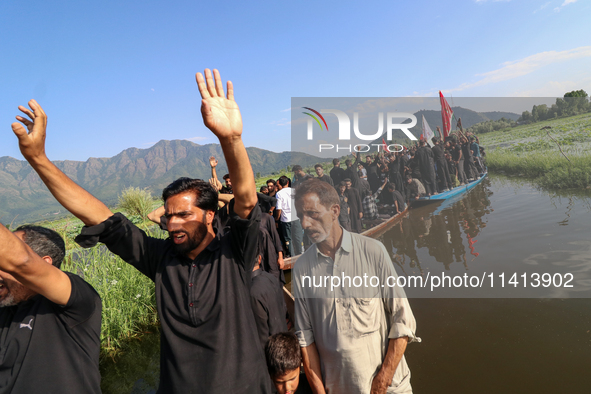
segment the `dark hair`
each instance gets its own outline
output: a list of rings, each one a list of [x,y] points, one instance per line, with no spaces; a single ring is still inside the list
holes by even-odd
[[[264,185],[260,187],[260,192],[263,193],[263,190],[267,190],[268,192],[268,187],[265,185]]]
[[[314,167],[315,169],[319,167],[322,168],[324,167],[320,164],[316,164]]]
[[[230,179],[230,174],[226,174],[223,176],[223,180]]]
[[[65,244],[63,238],[55,231],[44,227],[29,225],[24,225],[17,228],[15,231],[21,231],[24,233],[23,240],[35,253],[41,257],[47,256],[51,257],[53,266],[60,268],[60,267],[65,255]]]
[[[193,179],[186,177],[182,177],[169,184],[163,191],[162,198],[165,203],[168,198],[181,193],[188,192],[193,192],[196,196],[195,201],[195,205],[201,209],[204,210],[216,211],[218,207],[218,193],[209,183],[199,179]]]
[[[283,187],[287,186],[290,182],[289,178],[287,176],[283,175],[277,181],[278,184],[282,187]]]
[[[295,195],[295,200],[297,200],[305,195],[313,193],[317,195],[319,199],[321,204],[328,209],[333,205],[340,205],[340,199],[336,191],[333,186],[316,178],[314,178],[302,183],[296,188]]]
[[[351,165],[352,161],[349,159],[348,158],[345,162],[345,163],[348,167],[350,163]]]
[[[337,158],[333,159],[333,165],[335,165],[335,166],[340,163],[340,160]]]
[[[283,332],[272,335],[267,342],[265,346],[265,355],[269,374],[273,378],[282,376],[291,371],[298,369],[301,365],[302,360],[301,355],[301,351],[298,339],[295,334],[288,332]]]
[[[274,186],[276,183],[276,181],[272,179],[269,179],[264,183],[269,184],[267,183],[272,183]]]
[[[342,186],[346,187],[347,186],[345,181],[341,181],[338,185],[339,187]]]
[[[299,171],[303,170],[301,166],[299,165],[294,165],[292,168],[292,172]]]
[[[347,178],[343,179],[343,182],[346,182],[344,183],[348,182],[352,182],[350,178]]]

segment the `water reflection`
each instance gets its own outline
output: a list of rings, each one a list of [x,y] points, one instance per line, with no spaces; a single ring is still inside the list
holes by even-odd
[[[419,273],[424,276],[424,271],[418,253],[418,249],[425,249],[430,257],[443,265],[445,270],[449,270],[453,263],[461,263],[467,271],[469,263],[465,253],[471,254],[473,260],[479,256],[477,238],[481,231],[487,224],[486,216],[493,212],[490,198],[493,194],[490,187],[490,181],[486,180],[465,195],[459,196],[460,198],[411,210],[397,225],[381,236],[380,240],[389,250],[393,261],[402,273],[407,275]]]

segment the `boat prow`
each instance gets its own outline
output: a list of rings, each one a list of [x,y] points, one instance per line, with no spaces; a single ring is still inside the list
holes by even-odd
[[[467,184],[453,188],[446,192],[441,193],[427,197],[421,197],[417,200],[411,201],[411,207],[417,207],[422,206],[433,203],[443,201],[467,192],[482,182],[487,175],[487,173],[483,173],[479,179],[472,181]]]

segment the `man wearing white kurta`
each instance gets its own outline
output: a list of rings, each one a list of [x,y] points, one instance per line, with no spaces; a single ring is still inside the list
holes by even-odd
[[[403,289],[387,285],[394,283],[397,277],[388,253],[382,244],[370,238],[347,232],[340,227],[338,220],[340,206],[338,196],[333,188],[327,187],[318,181],[310,181],[303,184],[297,189],[295,202],[302,226],[306,234],[315,243],[296,262],[293,272],[295,299],[296,331],[301,344],[305,372],[315,393],[349,394],[386,393],[412,393],[410,382],[410,371],[404,357],[407,342],[420,341],[415,335],[416,323]]]

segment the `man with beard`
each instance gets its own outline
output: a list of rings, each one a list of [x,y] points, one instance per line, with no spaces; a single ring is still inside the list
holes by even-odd
[[[339,199],[333,188],[319,181],[311,181],[297,188],[295,205],[305,232],[314,244],[299,259],[293,270],[295,301],[296,331],[302,350],[303,365],[308,380],[315,393],[411,393],[410,372],[403,355],[408,342],[421,340],[415,336],[416,323],[403,289],[399,287],[362,285],[357,287],[347,284],[347,279],[364,276],[376,277],[384,284],[389,277],[396,280],[397,276],[388,253],[381,243],[373,239],[343,230],[339,223]],[[327,273],[342,279],[344,284],[332,287],[311,286],[309,282],[324,278]]]
[[[55,231],[37,226],[21,226],[13,233],[0,223],[0,350],[0,393],[100,393],[99,354],[100,350],[101,300],[96,291],[78,275],[64,272],[59,269],[65,254],[65,245],[63,240]],[[27,134],[19,123],[17,127]]]
[[[276,185],[276,181],[272,179],[270,179],[266,181],[266,182],[268,190],[268,196],[272,197],[276,197],[275,196],[277,192]]]
[[[195,76],[203,100],[201,110],[204,123],[219,139],[233,183],[234,201],[229,203],[230,228],[222,236],[212,225],[219,195],[209,183],[201,180],[181,178],[168,185],[163,192],[168,239],[151,238],[119,213],[114,215],[104,204],[77,185],[48,160],[44,147],[46,118],[39,104],[31,102],[32,111],[25,111],[32,120],[21,120],[31,129],[30,133],[15,129],[23,154],[58,201],[86,224],[76,241],[87,248],[101,241],[113,252],[154,281],[157,306],[161,327],[160,385],[158,393],[271,393],[271,385],[265,369],[265,359],[259,342],[250,300],[249,289],[258,241],[260,216],[253,173],[242,139],[242,121],[238,106],[234,100],[232,83],[228,81],[226,98],[218,70],[205,69],[205,79],[200,72]]]

